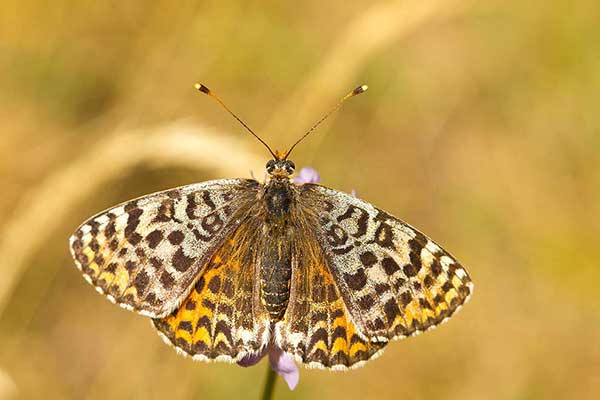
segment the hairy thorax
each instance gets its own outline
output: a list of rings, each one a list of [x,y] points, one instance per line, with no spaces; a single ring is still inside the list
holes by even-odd
[[[291,260],[292,246],[293,242],[291,224],[291,211],[294,205],[295,198],[293,185],[287,180],[272,179],[266,186],[264,191],[265,217],[265,245],[261,252],[260,266],[261,300],[272,320],[277,321],[282,319],[289,301],[292,270]]]

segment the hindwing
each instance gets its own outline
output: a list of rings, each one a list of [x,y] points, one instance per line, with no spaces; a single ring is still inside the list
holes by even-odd
[[[229,236],[202,270],[200,277],[183,303],[170,315],[164,318],[153,320],[154,325],[166,342],[174,346],[182,354],[201,360],[237,361],[249,354],[256,354],[267,345],[270,337],[269,322],[268,316],[260,301],[256,275],[258,251],[253,245],[260,230],[256,219],[248,218],[233,234]]]
[[[315,234],[301,225],[297,229],[294,243],[292,261],[293,266],[290,301],[283,320],[275,325],[274,340],[278,346],[295,357],[297,361],[306,365],[310,368],[328,368],[342,370],[349,367],[362,365],[365,361],[375,356],[382,350],[386,343],[373,342],[359,332],[353,316],[349,312],[340,290],[331,271],[322,249],[316,240]]]

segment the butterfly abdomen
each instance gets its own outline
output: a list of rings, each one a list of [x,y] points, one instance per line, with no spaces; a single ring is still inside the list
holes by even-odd
[[[260,261],[261,300],[271,319],[277,321],[282,319],[288,305],[290,294],[290,285],[292,272],[291,257],[291,240],[290,236],[291,230],[291,211],[294,201],[294,190],[287,179],[278,179],[274,178],[266,185],[263,199],[266,213],[265,214],[264,227],[266,234]]]
[[[261,300],[272,320],[277,321],[282,319],[288,305],[290,290],[290,284],[292,271],[291,262],[291,256],[287,245],[278,246],[274,244],[264,251],[260,266],[261,294]]]

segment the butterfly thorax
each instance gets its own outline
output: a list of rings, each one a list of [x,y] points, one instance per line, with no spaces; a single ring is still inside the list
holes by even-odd
[[[272,178],[265,187],[263,198],[265,202],[267,219],[271,222],[281,223],[285,223],[289,220],[290,214],[290,210],[294,197],[294,190],[293,186],[289,181],[289,179]]]
[[[262,199],[265,210],[264,239],[265,237],[264,247],[261,252],[260,266],[261,300],[272,320],[277,321],[282,319],[289,301],[292,270],[291,258],[293,238],[292,219],[292,211],[295,204],[296,189],[289,179],[273,177],[265,186]]]

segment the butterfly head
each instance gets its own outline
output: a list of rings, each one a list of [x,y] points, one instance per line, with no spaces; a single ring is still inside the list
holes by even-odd
[[[268,161],[266,165],[266,170],[268,174],[272,177],[277,178],[289,178],[293,174],[295,169],[295,165],[293,161],[285,159],[276,158]]]

